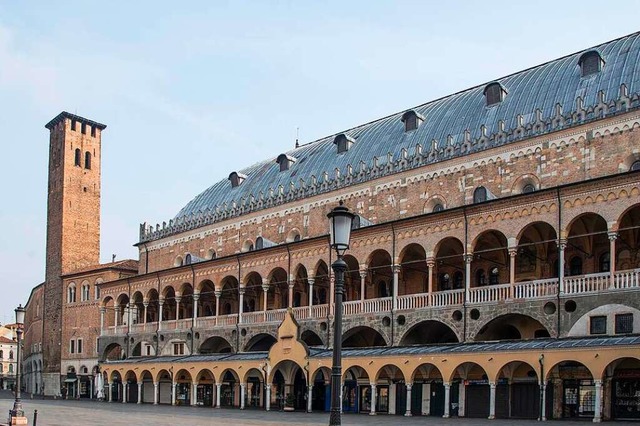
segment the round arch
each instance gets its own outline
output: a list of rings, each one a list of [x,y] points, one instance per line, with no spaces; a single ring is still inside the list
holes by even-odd
[[[208,354],[229,353],[234,353],[233,346],[226,339],[220,336],[211,336],[202,342],[199,349],[199,354]]]
[[[523,340],[535,338],[543,338],[550,337],[550,334],[546,327],[538,320],[531,316],[518,313],[511,313],[492,318],[483,325],[476,334],[474,341],[505,340]]]
[[[433,320],[426,320],[418,323],[411,327],[402,337],[400,341],[400,346],[446,343],[458,343],[459,339],[453,329],[447,325],[439,321]]]
[[[342,336],[342,342],[343,348],[354,348],[377,347],[388,346],[388,344],[384,337],[376,330],[367,326],[357,326],[344,332]]]
[[[277,342],[277,338],[272,335],[267,333],[260,333],[255,335],[246,343],[244,352],[255,352],[268,351],[271,347],[271,346]]]

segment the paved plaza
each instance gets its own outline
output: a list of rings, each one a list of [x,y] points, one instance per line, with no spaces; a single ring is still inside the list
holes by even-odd
[[[220,409],[191,407],[178,407],[96,402],[92,401],[32,400],[27,398],[24,402],[25,411],[29,420],[29,425],[33,425],[33,410],[38,410],[37,426],[86,425],[136,425],[169,426],[182,425],[197,426],[211,425],[242,426],[259,425],[274,426],[303,425],[328,425],[328,413],[268,412],[257,410]],[[343,416],[343,424],[348,426],[365,425],[373,426],[392,425],[404,426],[427,425],[454,425],[458,426],[489,425],[529,425],[540,424],[535,421],[466,419],[459,418],[445,419],[433,417],[408,417],[384,415],[371,416],[364,414],[348,414]],[[5,390],[0,397],[0,412],[7,413],[13,406],[12,396]],[[574,422],[562,421],[563,426],[583,424],[586,422]],[[0,421],[5,421],[3,416]]]

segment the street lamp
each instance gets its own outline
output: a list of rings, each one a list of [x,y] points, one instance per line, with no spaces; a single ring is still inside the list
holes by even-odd
[[[15,309],[16,321],[17,347],[16,356],[17,356],[16,379],[15,399],[13,408],[10,412],[11,420],[10,425],[27,425],[27,419],[24,415],[21,400],[21,338],[23,330],[22,330],[26,310],[20,305]]]
[[[341,399],[340,401],[342,372],[341,361],[342,335],[342,319],[344,287],[344,274],[347,269],[347,265],[342,258],[349,245],[352,222],[355,216],[344,206],[341,200],[339,206],[335,207],[328,215],[330,227],[330,247],[336,251],[337,259],[332,265],[335,277],[334,320],[334,338],[332,364],[331,385],[331,399],[330,426],[334,426],[341,425]]]

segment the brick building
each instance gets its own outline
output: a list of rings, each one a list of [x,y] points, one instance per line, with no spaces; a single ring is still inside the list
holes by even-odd
[[[620,419],[640,417],[640,281],[640,33],[635,33],[315,141],[229,175],[199,194],[172,219],[157,226],[140,225],[138,274],[124,277],[105,276],[93,299],[81,307],[68,295],[84,282],[95,286],[97,269],[60,272],[63,347],[99,334],[97,353],[108,399],[125,402],[162,403],[271,409],[275,404],[308,410],[327,410],[331,359],[333,286],[326,214],[341,200],[357,215],[347,262],[342,400],[344,413],[357,412],[439,416]],[[86,307],[91,333],[76,319]],[[54,124],[68,130],[74,118],[68,115]]]

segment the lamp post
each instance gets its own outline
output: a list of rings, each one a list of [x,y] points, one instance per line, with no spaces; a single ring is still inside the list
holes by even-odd
[[[21,344],[22,328],[24,323],[25,309],[20,305],[15,309],[16,321],[17,347],[16,356],[17,356],[16,379],[15,399],[13,408],[10,412],[11,420],[10,425],[27,425],[27,419],[24,415],[21,400]]]
[[[344,274],[347,269],[347,265],[343,258],[345,251],[349,248],[349,244],[352,222],[355,215],[344,206],[341,200],[339,206],[335,207],[328,215],[330,227],[330,247],[336,251],[337,259],[332,265],[335,277],[334,320],[334,338],[332,364],[331,385],[331,403],[330,420],[329,425],[334,426],[341,425],[341,380],[342,374],[341,359],[342,337],[342,319],[344,287]]]

